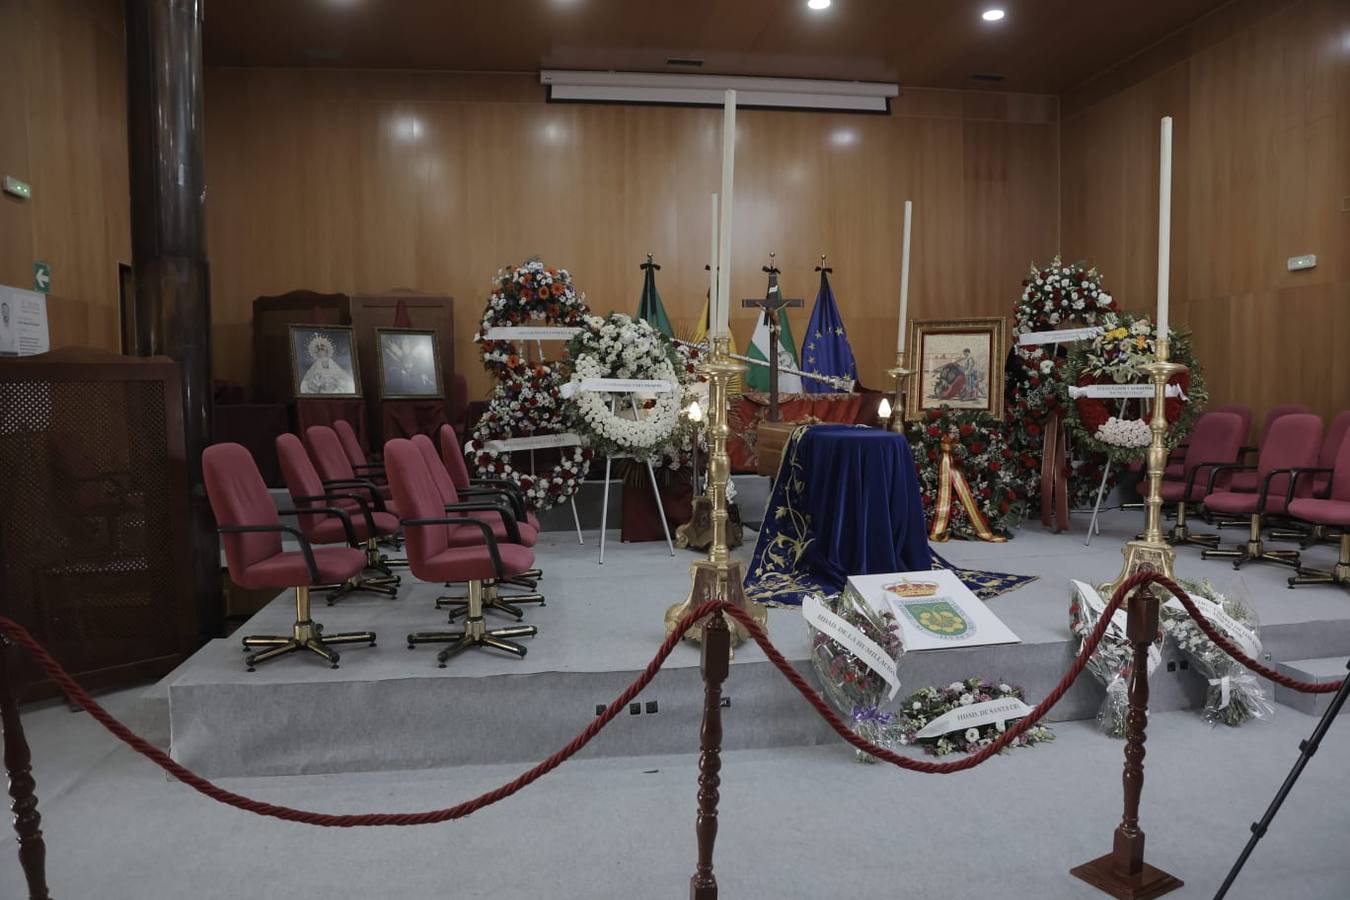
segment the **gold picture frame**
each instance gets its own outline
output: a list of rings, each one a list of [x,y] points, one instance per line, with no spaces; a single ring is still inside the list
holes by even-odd
[[[437,332],[431,329],[389,328],[379,326],[375,330],[375,346],[381,400],[426,399],[443,399],[444,395],[441,372]]]
[[[327,398],[361,398],[361,384],[353,330],[350,326],[311,324],[290,324],[288,328],[288,341],[292,379],[292,396],[298,399],[322,397]]]
[[[987,412],[995,418],[1002,418],[1004,404],[1005,320],[1002,316],[977,318],[915,321],[911,325],[907,358],[915,374],[906,395],[905,418],[909,422],[921,418],[927,410],[948,406],[954,409]]]

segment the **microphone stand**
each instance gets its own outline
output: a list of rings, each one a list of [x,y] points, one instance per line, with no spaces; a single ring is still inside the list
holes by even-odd
[[[1300,743],[1301,754],[1260,821],[1251,826],[1252,835],[1213,899],[1222,900],[1242,869],[1259,841],[1265,834],[1278,811],[1305,767],[1317,751],[1321,741],[1350,695],[1350,676],[1346,676],[1309,738]]]

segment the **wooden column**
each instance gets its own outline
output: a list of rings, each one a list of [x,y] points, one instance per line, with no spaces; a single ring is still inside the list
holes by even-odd
[[[137,349],[145,355],[168,355],[181,366],[185,456],[182,476],[188,480],[192,507],[190,535],[194,591],[204,638],[217,635],[222,623],[219,542],[201,481],[200,454],[210,440],[211,380],[209,282],[206,254],[202,137],[203,107],[201,34],[204,0],[126,0],[128,119],[133,264],[135,280]]]
[[[17,836],[19,860],[27,882],[30,900],[50,900],[45,875],[46,848],[40,827],[41,817],[37,809],[35,782],[31,769],[31,754],[23,731],[14,690],[9,677],[6,639],[0,635],[0,730],[3,734],[3,758],[7,773],[13,823]]]
[[[713,852],[718,829],[718,810],[721,762],[720,757],[722,737],[721,708],[722,685],[729,671],[730,651],[730,634],[724,614],[719,610],[708,618],[702,633],[702,671],[705,684],[705,699],[700,737],[698,808],[696,827],[698,846],[698,861],[695,874],[690,879],[690,900],[717,900],[718,888],[713,871]]]

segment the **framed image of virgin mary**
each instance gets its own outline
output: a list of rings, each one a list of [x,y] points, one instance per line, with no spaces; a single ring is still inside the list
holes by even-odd
[[[443,394],[440,372],[437,333],[433,330],[419,330],[396,328],[375,328],[379,367],[381,399],[412,399],[441,398]]]
[[[355,398],[361,396],[361,384],[358,372],[352,329],[346,326],[291,324],[289,328],[289,344],[293,384],[293,393],[296,398],[319,397],[336,397]]]
[[[1005,339],[1005,321],[1002,317],[917,321],[912,324],[908,359],[915,371],[906,399],[905,419],[918,420],[928,410],[945,406],[961,410],[984,411],[999,419],[1003,414]]]

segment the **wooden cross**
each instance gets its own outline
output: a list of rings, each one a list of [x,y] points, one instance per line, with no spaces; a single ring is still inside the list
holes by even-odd
[[[770,333],[768,358],[769,370],[769,406],[767,421],[776,422],[782,420],[779,408],[779,343],[780,331],[779,310],[789,307],[800,308],[805,304],[801,298],[785,298],[781,296],[778,281],[780,270],[775,264],[775,253],[770,251],[770,264],[761,268],[768,274],[768,286],[765,298],[748,298],[742,300],[742,308],[761,308],[767,319]]]

